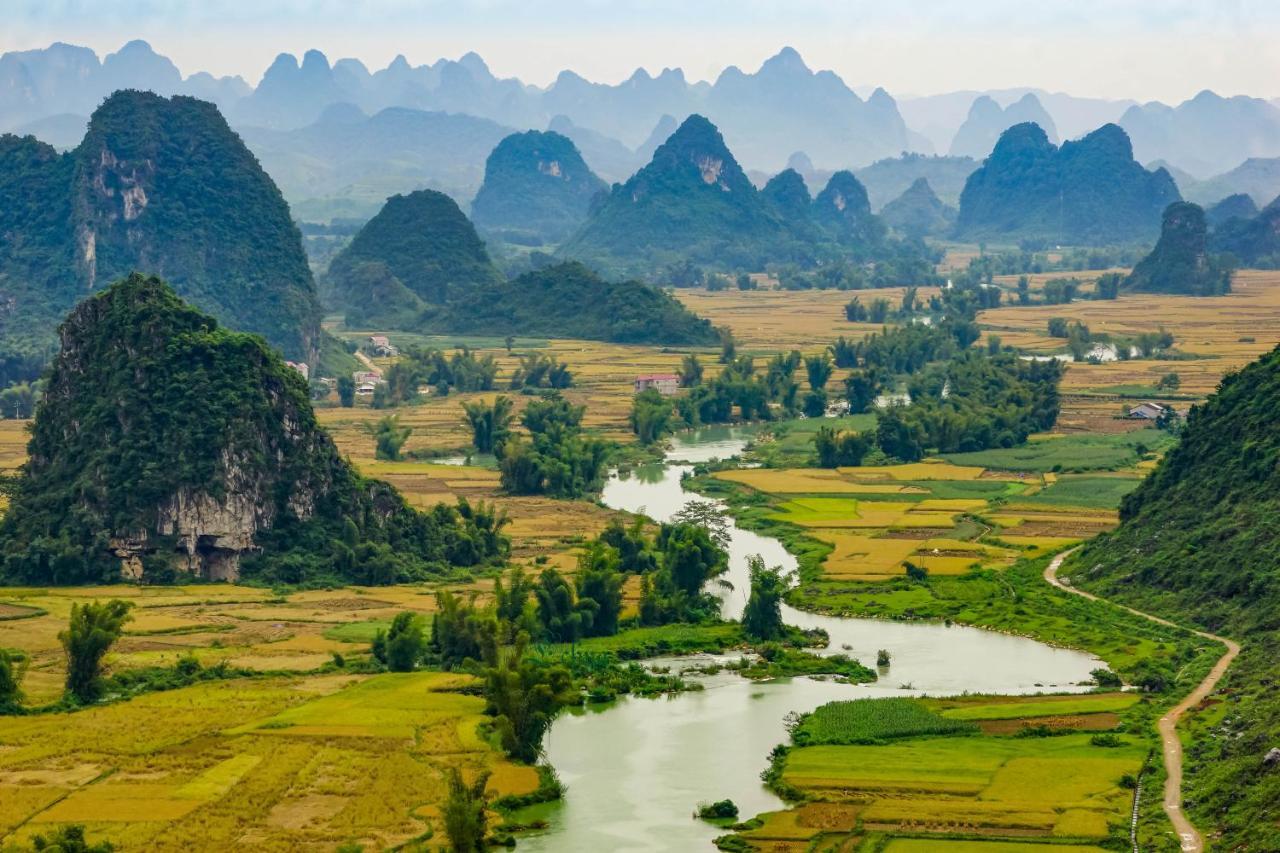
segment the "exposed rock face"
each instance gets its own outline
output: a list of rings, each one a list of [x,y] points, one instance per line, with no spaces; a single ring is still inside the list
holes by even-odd
[[[61,529],[94,551],[94,559],[114,555],[123,578],[140,579],[161,564],[209,580],[236,580],[242,556],[259,551],[258,537],[283,519],[305,523],[341,477],[343,465],[326,435],[316,429],[300,380],[256,338],[222,332],[209,317],[184,307],[159,280],[135,276],[80,304],[61,327],[61,347],[34,430],[24,489],[5,520],[11,527],[33,525],[45,513],[64,518]]]
[[[0,382],[36,376],[54,347],[57,324],[72,306],[95,288],[137,270],[165,276],[182,296],[235,329],[261,334],[293,360],[315,363],[318,348],[320,309],[298,231],[277,188],[213,105],[185,97],[163,98],[149,92],[121,91],[108,98],[95,112],[77,149],[63,155],[31,138],[0,137],[0,281],[0,297],[13,301],[13,316],[0,319]]]
[[[607,185],[590,170],[572,141],[559,133],[531,131],[506,137],[490,154],[486,163],[484,183],[472,204],[472,216],[477,227],[502,239],[518,243],[557,242],[569,236],[585,220],[593,198],[608,189]]]

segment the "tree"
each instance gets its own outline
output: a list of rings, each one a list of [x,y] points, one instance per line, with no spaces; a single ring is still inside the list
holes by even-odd
[[[507,754],[511,757],[527,763],[535,762],[541,752],[543,737],[558,710],[576,698],[575,684],[570,673],[561,666],[532,661],[526,657],[528,637],[522,633],[511,647],[501,650],[493,640],[488,643],[485,651],[486,663],[483,690],[487,705],[486,711],[494,717],[494,727]]]
[[[1026,275],[1020,275],[1017,281],[1017,291],[1019,304],[1024,306],[1030,304],[1029,280]]]
[[[721,352],[719,360],[721,364],[729,364],[733,362],[736,356],[736,341],[730,327],[726,326],[718,327],[721,346]]]
[[[660,535],[663,546],[664,568],[668,571],[675,586],[689,596],[698,595],[708,580],[724,571],[727,566],[727,557],[711,538],[707,530],[694,524],[683,523],[664,526]]]
[[[845,305],[844,310],[847,321],[859,323],[868,321],[868,312],[858,296],[855,296]]]
[[[1047,320],[1047,331],[1049,336],[1055,338],[1068,338],[1068,332],[1067,319],[1059,317],[1054,317]]]
[[[773,640],[782,636],[785,630],[779,606],[788,586],[779,567],[767,568],[759,554],[748,558],[751,586],[750,595],[743,613],[742,622],[744,633],[757,640]]]
[[[868,319],[870,323],[883,324],[888,319],[891,308],[890,302],[886,299],[882,298],[878,298],[873,300],[868,311]]]
[[[48,837],[41,834],[35,835],[32,841],[32,849],[36,851],[47,851],[47,853],[112,853],[116,848],[106,840],[91,844],[86,840],[84,826],[77,824],[62,825]]]
[[[451,853],[483,853],[487,848],[485,841],[487,833],[486,800],[486,786],[490,775],[489,771],[480,771],[470,785],[465,782],[458,767],[449,766],[446,770],[447,796],[442,815]]]
[[[879,384],[872,373],[865,371],[852,371],[845,380],[846,396],[849,403],[850,413],[855,414],[866,413],[872,409],[880,392]]]
[[[701,384],[703,375],[703,367],[696,354],[686,354],[682,360],[680,374],[680,386],[684,388],[691,388]]]
[[[512,354],[513,349],[515,341],[514,337],[508,334],[504,339],[504,343],[506,351],[508,355]]]
[[[620,562],[618,553],[608,545],[597,541],[578,559],[578,572],[574,578],[579,608],[592,612],[591,622],[586,631],[586,636],[611,636],[617,633],[622,609],[622,591],[623,579],[619,570]]]
[[[17,670],[13,658],[7,650],[0,648],[0,714],[13,712],[19,709],[22,698]]]
[[[573,588],[560,573],[553,569],[549,568],[543,570],[534,589],[538,617],[546,638],[553,642],[574,643],[589,632],[598,606],[595,601],[581,602],[576,599]]]
[[[1181,381],[1179,376],[1175,371],[1162,375],[1155,387],[1159,390],[1164,390],[1175,391],[1180,387]]]
[[[77,700],[86,703],[94,701],[101,695],[102,658],[123,632],[123,626],[129,618],[130,602],[114,599],[105,603],[93,602],[72,606],[68,627],[58,635],[67,657],[66,691]]]
[[[819,428],[814,437],[814,444],[818,459],[819,466],[825,468],[851,467],[860,465],[871,447],[871,442],[860,434],[847,431],[838,432],[832,428],[824,426]]]
[[[805,364],[808,381],[811,389],[818,392],[825,388],[834,368],[830,355],[824,351],[823,353],[806,357]]]
[[[354,404],[355,393],[356,387],[353,378],[349,376],[340,376],[337,381],[337,390],[341,406],[351,408]]]
[[[33,416],[38,398],[38,392],[29,384],[24,382],[11,385],[0,392],[0,417],[7,419],[27,419]]]
[[[396,461],[400,459],[400,450],[414,430],[410,426],[400,426],[398,415],[389,415],[384,417],[379,421],[375,430],[375,458],[379,460]]]
[[[736,277],[736,285],[738,290],[743,291],[757,290],[757,285],[754,279],[747,273],[739,273]]]
[[[389,629],[385,633],[379,630],[375,636],[372,649],[374,656],[393,672],[408,672],[414,669],[423,656],[427,646],[421,621],[417,615],[411,611],[402,611],[395,616]]]
[[[641,444],[650,445],[657,441],[670,431],[670,424],[673,414],[672,403],[654,389],[647,389],[634,397],[632,410],[629,416],[630,426]]]
[[[998,355],[1002,350],[1002,341],[999,336],[989,333],[987,337],[987,351],[989,355]]]
[[[1095,298],[1105,300],[1114,300],[1118,298],[1119,288],[1124,279],[1123,275],[1119,273],[1108,273],[1100,276],[1095,285]]]
[[[473,445],[478,453],[493,453],[508,437],[510,424],[514,418],[513,403],[509,397],[499,395],[490,406],[481,400],[463,402],[464,420],[471,428],[473,439]]]

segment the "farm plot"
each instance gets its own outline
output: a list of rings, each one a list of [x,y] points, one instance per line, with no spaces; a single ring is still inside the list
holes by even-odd
[[[476,735],[484,700],[457,692],[467,677],[427,672],[366,677],[342,674],[208,683],[66,715],[0,719],[0,806],[0,834],[5,844],[23,843],[57,823],[84,823],[91,838],[109,840],[122,850],[250,847],[256,849],[334,848],[350,841],[378,847],[393,846],[422,835],[441,832],[440,807],[445,798],[444,767],[457,766],[467,773],[491,769],[490,790],[496,795],[529,793],[539,784],[535,770],[507,762]]]
[[[1145,746],[1130,744],[1110,748],[1092,745],[1089,735],[1066,735],[1054,738],[938,737],[871,745],[796,746],[787,757],[782,778],[819,800],[868,802],[860,817],[865,827],[888,831],[933,831],[1023,834],[1079,839],[1105,837],[1110,822],[1123,822],[1130,797],[1119,783],[1124,775],[1138,772],[1146,752]]]

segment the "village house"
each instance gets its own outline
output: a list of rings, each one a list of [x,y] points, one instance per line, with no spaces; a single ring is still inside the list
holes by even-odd
[[[286,361],[286,365],[298,372],[304,379],[309,379],[309,364],[291,361]]]
[[[353,381],[355,385],[355,393],[359,396],[367,396],[373,394],[376,386],[383,383],[384,381],[380,374],[374,371],[355,371],[352,375]]]
[[[650,389],[656,390],[661,394],[667,396],[677,394],[679,387],[679,377],[673,374],[648,374],[637,376],[634,381],[634,390],[637,394]]]
[[[1136,419],[1157,420],[1170,411],[1162,405],[1150,402],[1143,402],[1137,406],[1130,408],[1128,414],[1129,418]]]
[[[365,348],[369,355],[380,357],[393,357],[398,355],[398,350],[395,346],[391,344],[387,336],[383,335],[371,335],[366,342]]]

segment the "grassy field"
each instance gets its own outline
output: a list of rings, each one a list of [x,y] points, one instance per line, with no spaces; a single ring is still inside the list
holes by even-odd
[[[1012,471],[1036,472],[1110,470],[1135,465],[1144,455],[1167,449],[1174,442],[1168,433],[1153,429],[1140,429],[1124,433],[1033,436],[1027,444],[1013,448],[946,454],[946,459],[957,465],[975,466]]]
[[[944,734],[977,733],[977,727],[961,719],[952,718],[935,713],[919,700],[903,698],[887,699],[866,699],[827,703],[806,716],[793,735],[796,742],[810,745],[833,744],[855,744],[871,741]]]

